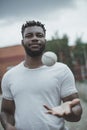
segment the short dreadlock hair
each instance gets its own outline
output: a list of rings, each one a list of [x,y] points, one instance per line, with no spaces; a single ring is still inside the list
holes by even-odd
[[[33,21],[26,21],[26,23],[22,25],[21,31],[22,35],[23,36],[25,29],[25,28],[33,26],[38,26],[42,27],[42,28],[44,32],[45,35],[46,31],[46,28],[45,30],[44,24],[40,23],[42,22],[31,20]]]

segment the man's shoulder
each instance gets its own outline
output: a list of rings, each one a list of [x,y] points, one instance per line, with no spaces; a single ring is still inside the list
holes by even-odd
[[[60,62],[56,62],[53,68],[55,69],[53,70],[60,72],[64,74],[71,71],[71,70],[68,66],[67,64]]]
[[[23,63],[22,62],[18,64],[14,66],[13,66],[8,70],[7,71],[4,75],[3,77],[8,76],[15,73],[16,71],[17,73],[19,69],[20,70]]]
[[[60,68],[64,68],[69,67],[67,65],[61,62],[56,62],[55,65],[55,67]]]

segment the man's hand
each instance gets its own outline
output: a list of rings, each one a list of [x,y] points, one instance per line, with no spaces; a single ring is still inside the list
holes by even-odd
[[[62,117],[65,115],[69,115],[72,111],[71,110],[72,107],[76,105],[81,101],[77,98],[78,99],[75,99],[71,101],[66,102],[61,105],[57,107],[51,108],[46,105],[43,106],[47,109],[47,113],[50,114],[57,116]]]

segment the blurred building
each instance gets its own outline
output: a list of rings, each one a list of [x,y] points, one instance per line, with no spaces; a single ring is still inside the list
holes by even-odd
[[[10,69],[14,66],[21,62],[23,59],[24,61],[24,57],[25,53],[23,48],[22,45],[14,45],[16,46],[12,46],[1,48],[0,49],[0,89],[1,87],[1,81],[4,73]],[[80,81],[86,79],[87,79],[87,72],[86,74],[87,70],[83,69],[86,67],[80,65],[77,61],[74,61],[73,56],[71,56],[73,61],[73,69],[74,75],[76,80]],[[64,56],[61,52],[60,54],[62,61],[65,57],[66,59],[65,54]],[[70,49],[71,51],[71,46]]]
[[[8,47],[0,48],[0,82],[1,82],[2,77],[4,73],[12,67],[21,62],[24,58],[24,52],[25,54],[23,47],[20,45],[15,45],[17,46],[12,46]]]

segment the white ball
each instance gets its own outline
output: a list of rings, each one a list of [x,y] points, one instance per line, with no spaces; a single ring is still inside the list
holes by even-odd
[[[47,66],[51,66],[55,64],[57,61],[57,56],[54,52],[48,51],[49,52],[45,52],[42,56],[42,63]]]

